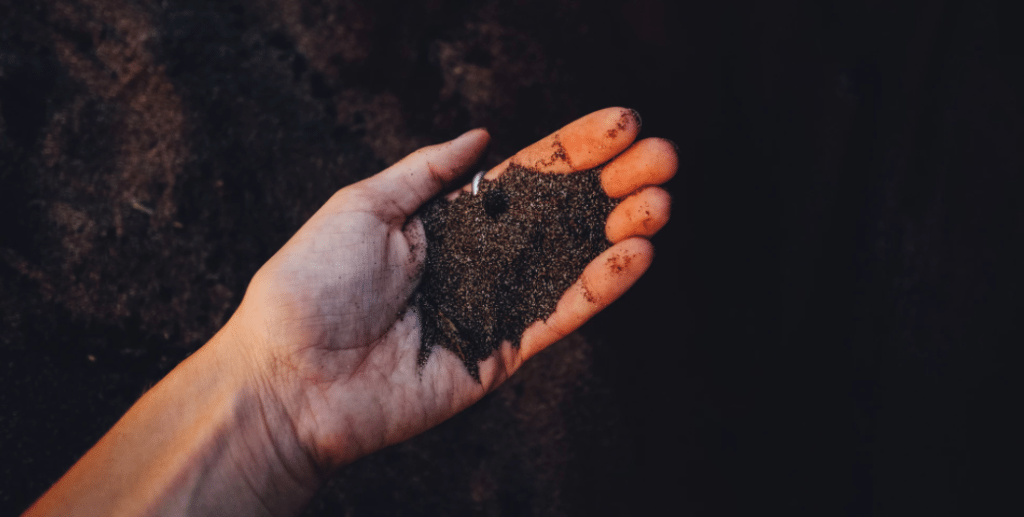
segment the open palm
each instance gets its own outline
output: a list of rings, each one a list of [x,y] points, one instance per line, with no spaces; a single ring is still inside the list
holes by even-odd
[[[635,142],[640,119],[630,110],[612,107],[584,117],[516,154],[486,174],[486,179],[497,179],[511,162],[554,174],[585,170],[607,163],[600,176],[603,189],[612,198],[624,198],[608,218],[606,233],[613,246],[588,265],[580,279],[563,295],[553,315],[528,327],[518,348],[507,343],[479,366],[480,383],[473,379],[457,356],[438,347],[423,367],[416,362],[421,343],[419,317],[410,302],[427,252],[423,226],[413,215],[428,200],[451,187],[478,159],[490,138],[484,130],[474,130],[450,142],[421,149],[381,173],[337,192],[255,276],[231,325],[250,336],[251,353],[264,367],[273,398],[290,417],[295,436],[321,467],[330,468],[422,432],[471,405],[517,370],[522,362],[573,331],[623,293],[647,268],[654,254],[648,239],[669,220],[669,195],[658,187],[676,172],[676,155],[671,143],[657,138]],[[468,186],[449,195],[453,197],[466,193]]]

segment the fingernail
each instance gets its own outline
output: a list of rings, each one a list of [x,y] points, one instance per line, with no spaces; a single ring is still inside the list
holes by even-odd
[[[637,129],[638,133],[639,131],[642,127],[642,120],[640,115],[636,110],[632,109],[630,109],[630,111],[635,120],[637,124]]]
[[[678,157],[679,153],[679,148],[678,144],[674,141],[670,139],[664,139],[667,141],[672,145]]]

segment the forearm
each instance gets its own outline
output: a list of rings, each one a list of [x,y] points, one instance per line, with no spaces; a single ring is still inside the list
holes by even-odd
[[[318,480],[296,443],[290,440],[284,415],[262,399],[259,381],[243,358],[230,356],[241,349],[229,342],[234,337],[224,330],[146,393],[123,418],[25,514],[37,515],[297,515],[315,492]]]

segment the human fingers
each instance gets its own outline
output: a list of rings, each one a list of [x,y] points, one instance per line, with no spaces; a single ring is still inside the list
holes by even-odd
[[[451,141],[419,149],[383,171],[357,184],[372,193],[371,197],[378,201],[376,208],[385,220],[405,220],[427,201],[450,186],[453,181],[465,174],[479,158],[485,149],[490,137],[485,129],[473,129]]]
[[[566,173],[590,169],[608,161],[628,147],[635,139],[640,129],[641,123],[639,115],[635,111],[624,108],[606,108],[580,118],[548,136],[518,152],[496,168],[499,173],[505,169],[502,165],[515,164],[549,173]]]
[[[616,199],[621,198],[645,186],[664,184],[676,174],[678,167],[678,158],[675,146],[669,140],[658,138],[648,138],[637,142],[603,168],[600,176],[603,189],[608,196]]]
[[[621,201],[608,216],[605,227],[607,239],[612,243],[616,243],[633,236],[644,237],[651,237],[668,222],[671,205],[671,198],[665,190],[658,187],[646,187]]]
[[[619,297],[633,285],[649,267],[653,259],[653,246],[646,238],[633,237],[621,241],[609,248],[587,265],[580,277],[561,297],[554,312],[544,321],[535,322],[523,333],[520,345],[520,359],[525,361],[540,351],[572,332]]]
[[[630,109],[615,107],[603,109],[581,117],[541,140],[525,148],[493,168],[483,176],[488,180],[496,180],[512,164],[548,173],[568,173],[586,170],[602,164],[613,158],[632,144],[641,128],[641,121],[638,113]],[[461,191],[471,192],[471,185],[466,185]],[[453,199],[459,194],[453,192],[448,198]]]

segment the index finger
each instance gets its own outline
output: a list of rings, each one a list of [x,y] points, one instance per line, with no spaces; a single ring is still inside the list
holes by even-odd
[[[485,179],[494,179],[512,163],[528,168],[548,173],[567,173],[587,170],[609,161],[631,145],[639,132],[641,125],[639,114],[634,110],[618,107],[603,109],[578,119],[539,141],[523,149],[494,168],[485,175]]]

